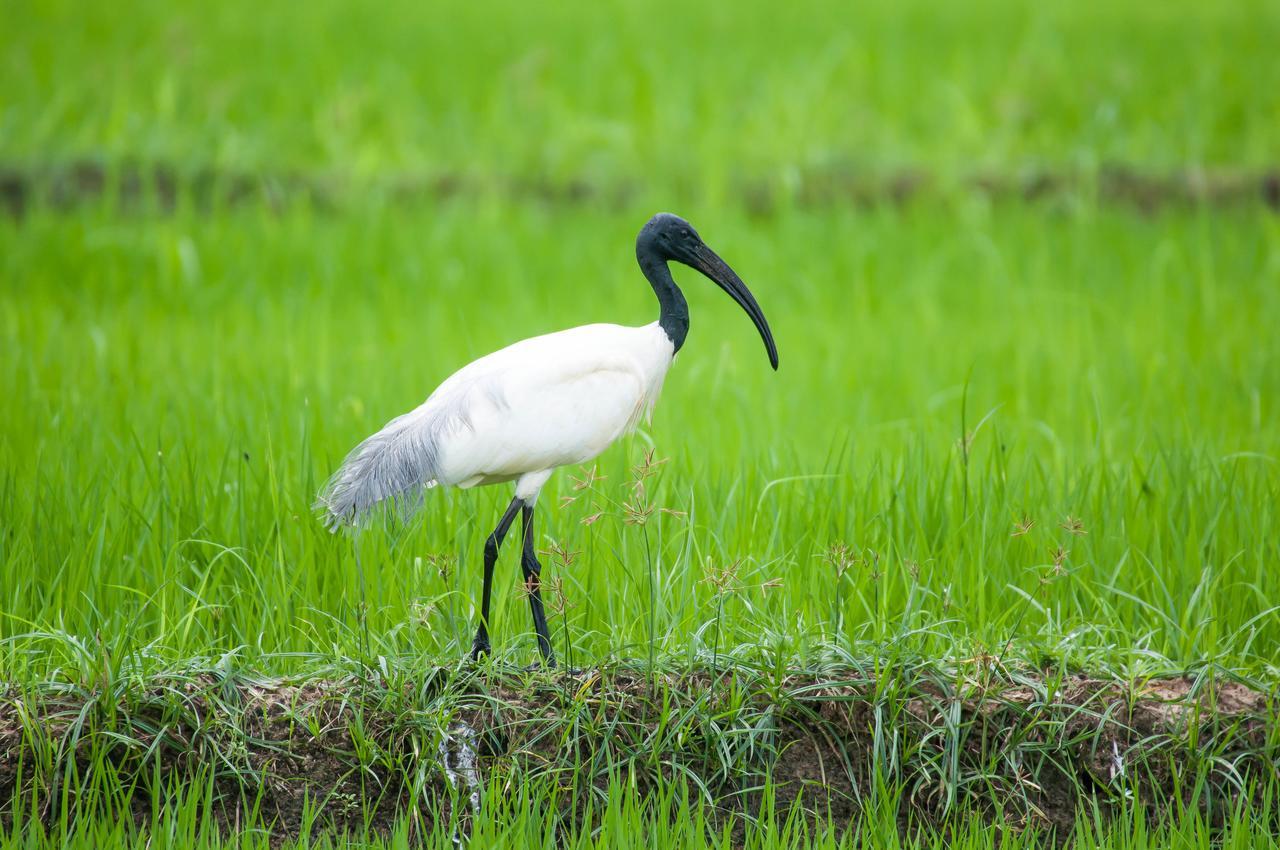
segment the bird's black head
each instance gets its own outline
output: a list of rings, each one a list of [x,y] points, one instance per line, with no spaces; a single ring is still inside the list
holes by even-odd
[[[695,229],[685,219],[670,213],[658,213],[651,218],[642,229],[637,239],[637,251],[643,245],[665,261],[673,260],[693,267],[698,250],[705,246]]]
[[[695,229],[685,219],[670,213],[658,213],[647,222],[638,235],[636,246],[637,257],[643,269],[647,260],[657,260],[663,263],[675,261],[696,269],[724,289],[748,314],[762,336],[772,367],[778,369],[778,354],[771,331],[762,311],[749,290],[735,272],[713,251],[704,243]]]

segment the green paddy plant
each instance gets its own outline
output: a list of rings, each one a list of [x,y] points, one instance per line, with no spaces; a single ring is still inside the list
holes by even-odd
[[[712,667],[715,672],[719,670],[719,652],[725,601],[741,591],[742,585],[739,574],[743,559],[736,559],[727,563],[716,565],[708,562],[702,582],[712,587],[715,612],[713,623],[715,635],[713,641]]]
[[[651,494],[660,489],[660,473],[670,458],[659,457],[655,448],[647,448],[641,455],[640,459],[629,467],[629,474],[620,491],[610,492],[601,484],[609,477],[599,472],[595,464],[578,477],[571,477],[572,493],[561,498],[561,508],[572,505],[585,496],[586,514],[579,520],[582,526],[590,528],[606,517],[619,521],[624,535],[638,534],[642,556],[642,563],[647,599],[647,626],[645,641],[650,671],[656,671],[659,636],[658,618],[663,607],[659,587],[664,577],[662,570],[666,542],[661,519],[682,520],[687,518],[688,512],[660,504]],[[633,562],[625,562],[620,565],[632,572]],[[588,546],[590,552],[597,551],[594,543]],[[622,556],[615,550],[615,559],[623,561]]]
[[[496,782],[474,824],[475,846],[796,847],[1274,847],[1276,790],[1252,781],[1274,772],[1280,607],[1280,221],[1277,217],[1280,5],[1261,2],[811,3],[782,16],[752,0],[731,16],[708,5],[606,3],[563,10],[504,1],[438,10],[400,0],[354,27],[349,3],[15,2],[0,45],[0,750],[23,754],[0,764],[1,842],[22,847],[450,847],[455,831],[434,812],[437,746],[453,723],[471,723]],[[762,297],[787,362],[778,376],[760,367],[756,332],[714,293],[689,287],[691,332],[649,421],[591,466],[545,482],[538,505],[552,640],[585,675],[468,664],[484,540],[505,503],[494,490],[432,490],[429,516],[363,528],[358,550],[313,522],[311,499],[354,444],[477,356],[559,328],[656,318],[628,250],[638,223],[671,204],[691,209]],[[716,816],[791,773],[808,796],[882,785],[892,806],[868,823],[726,824]],[[525,622],[523,594],[494,593],[496,622]],[[738,694],[707,694],[707,661],[741,686]],[[567,816],[569,797],[596,805],[585,828]],[[683,777],[691,794],[663,800],[656,786]],[[497,588],[516,587],[509,541]],[[736,585],[706,574],[739,562]],[[385,807],[412,798],[408,825]]]
[[[559,617],[560,621],[565,662],[571,670],[574,666],[570,640],[569,611],[576,607],[576,603],[570,601],[565,586],[566,576],[583,553],[573,550],[553,539],[542,554],[550,559],[556,568],[556,574],[548,578],[545,582],[548,598],[548,607]]]
[[[844,632],[844,618],[847,605],[845,586],[845,578],[858,563],[857,556],[848,544],[838,541],[830,544],[817,556],[823,560],[834,576],[833,591],[830,597],[831,607],[828,620],[833,638],[839,638]]]
[[[740,223],[756,248],[749,262],[780,270],[792,260],[763,247],[776,244],[838,243],[823,274],[851,274],[870,313],[835,319],[840,310],[822,283],[798,278],[778,324],[831,356],[771,389],[778,403],[752,409],[764,379],[713,356],[688,381],[671,376],[650,431],[600,458],[594,490],[550,482],[542,510],[561,511],[584,553],[568,579],[580,602],[571,620],[575,656],[605,658],[654,641],[657,655],[688,646],[710,596],[699,583],[705,558],[743,557],[785,584],[722,621],[722,646],[747,647],[768,629],[799,659],[840,641],[849,648],[878,606],[883,627],[907,609],[913,586],[895,566],[905,554],[926,566],[913,603],[938,627],[921,637],[921,650],[944,656],[956,646],[1004,647],[1027,590],[1058,622],[1052,638],[1029,610],[1021,619],[1010,653],[1020,642],[1064,642],[1060,651],[1079,660],[1166,658],[1181,666],[1210,656],[1255,670],[1268,668],[1280,618],[1272,610],[1280,455],[1267,401],[1274,383],[1269,337],[1251,332],[1256,318],[1280,312],[1266,218],[1165,215],[1141,220],[1103,210],[1051,219],[1045,210],[944,213],[928,208],[818,215],[804,210]],[[502,507],[489,494],[451,492],[436,500],[437,513],[403,527],[369,527],[360,536],[368,640],[357,626],[358,568],[349,542],[308,527],[309,484],[337,462],[347,443],[418,394],[417,373],[371,382],[360,377],[385,366],[387,348],[369,345],[338,351],[344,327],[386,342],[392,361],[412,364],[423,333],[471,353],[502,341],[501,326],[461,330],[429,310],[420,329],[413,288],[393,283],[415,273],[389,258],[422,254],[422,263],[446,269],[452,250],[465,250],[476,275],[509,297],[504,257],[538,257],[548,210],[491,210],[507,254],[486,251],[465,224],[481,213],[462,201],[430,213],[409,205],[390,216],[373,203],[347,220],[295,211],[206,217],[124,218],[82,209],[73,220],[51,213],[0,226],[2,271],[21,285],[0,288],[0,384],[14,405],[0,428],[0,495],[9,536],[0,573],[30,578],[6,584],[0,661],[11,678],[47,676],[73,658],[42,651],[35,637],[61,631],[81,640],[92,667],[96,632],[116,659],[152,644],[173,658],[238,650],[280,673],[299,673],[319,649],[346,658],[412,618],[413,603],[436,593],[475,588],[482,530],[474,513]],[[983,353],[970,388],[970,408],[988,410],[1003,401],[998,433],[989,421],[969,451],[969,513],[962,511],[953,411],[966,373],[939,352],[964,347]],[[164,233],[191,240],[207,284],[184,291],[139,258]],[[629,486],[651,440],[700,429],[699,450],[676,446],[639,501]],[[822,556],[835,541],[881,554],[877,604],[865,568],[843,567]],[[455,628],[415,629],[412,648],[426,659],[466,654]],[[1026,565],[1061,541],[1072,577],[1032,589]],[[591,243],[628,216],[557,211]],[[355,265],[382,282],[364,300],[346,296],[337,271]],[[436,585],[426,552],[457,552],[467,564]],[[1073,304],[1069,335],[1041,333],[1043,321],[1069,293]],[[581,320],[612,308],[608,288],[582,293]],[[121,392],[124,382],[154,387],[164,411]],[[703,425],[674,412],[709,403],[724,413]],[[461,629],[469,613],[455,594],[438,605]],[[976,280],[955,303],[947,281],[966,268]],[[939,344],[898,350],[919,324]],[[529,306],[528,330],[556,321],[549,307]],[[921,240],[940,246],[929,266],[910,247]],[[333,311],[302,308],[320,295],[341,301]],[[1024,514],[1038,523],[1020,538],[1009,525]],[[865,362],[858,375],[844,375],[836,362]],[[379,233],[376,256],[355,234]],[[570,263],[566,256],[548,258],[539,274]],[[1059,525],[1079,518],[1088,534],[1073,534]],[[93,280],[75,284],[76,269],[96,268]],[[497,616],[508,622],[508,593],[499,596]],[[95,372],[74,371],[63,361],[95,364]],[[150,446],[165,451],[163,479]],[[1149,321],[1123,325],[1121,317],[1144,313]]]
[[[1054,543],[1050,553],[1050,563],[1041,566],[1037,575],[1036,584],[1031,593],[1019,590],[1022,599],[1014,614],[1009,630],[1009,636],[995,660],[999,665],[1010,651],[1014,638],[1019,632],[1024,619],[1032,607],[1049,616],[1041,601],[1050,585],[1069,574],[1068,561],[1071,551],[1062,543]],[[1059,527],[1069,535],[1080,536],[1087,534],[1083,521],[1068,514]],[[1035,526],[1035,521],[1024,514],[1014,524],[1014,530],[1010,536],[1016,538],[1028,538]],[[1055,624],[1050,616],[1047,624],[1051,627]]]

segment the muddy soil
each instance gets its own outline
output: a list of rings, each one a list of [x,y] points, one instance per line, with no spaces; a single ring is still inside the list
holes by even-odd
[[[834,674],[693,673],[652,678],[630,669],[599,669],[572,674],[484,673],[460,669],[434,671],[409,684],[390,686],[373,671],[367,679],[303,682],[232,679],[206,673],[157,680],[107,692],[90,686],[0,687],[0,818],[10,821],[15,804],[53,823],[63,809],[101,811],[105,802],[91,790],[109,764],[117,783],[138,783],[128,804],[135,818],[150,818],[151,788],[212,779],[218,792],[217,818],[230,830],[257,811],[277,839],[325,829],[387,828],[401,816],[422,827],[485,805],[483,790],[489,779],[555,783],[566,790],[565,824],[591,819],[590,789],[620,778],[642,790],[695,775],[721,818],[759,810],[761,782],[772,780],[783,816],[791,804],[841,825],[856,823],[876,772],[902,790],[899,819],[905,830],[974,815],[1068,831],[1082,806],[1105,813],[1125,804],[1145,807],[1155,819],[1172,816],[1180,804],[1199,806],[1212,821],[1249,794],[1255,781],[1273,779],[1280,759],[1276,696],[1230,681],[1176,678],[1127,683],[1082,675],[1050,676],[989,667],[947,677],[912,671]],[[305,801],[320,802],[321,820],[307,827]]]
[[[256,173],[155,162],[104,163],[91,158],[43,165],[0,164],[0,213],[20,219],[39,207],[63,210],[106,201],[124,212],[172,212],[185,204],[201,212],[250,205],[278,209],[300,203],[322,211],[338,208],[348,197],[376,194],[393,202],[406,203],[495,194],[511,200],[624,207],[638,194],[636,186],[625,182],[605,185],[582,180],[551,181],[534,177],[494,177],[481,181],[459,174],[403,176],[356,186],[339,176],[298,172]],[[899,206],[917,201],[971,194],[991,199],[1036,202],[1071,202],[1080,199],[1152,213],[1171,206],[1256,206],[1280,211],[1280,169],[1204,169],[1151,173],[1120,165],[1108,165],[1090,173],[1047,169],[1014,173],[977,172],[951,180],[918,168],[885,174],[849,166],[814,169],[803,173],[786,190],[766,181],[744,178],[737,183],[738,202],[755,215],[769,215],[782,204],[811,208]]]

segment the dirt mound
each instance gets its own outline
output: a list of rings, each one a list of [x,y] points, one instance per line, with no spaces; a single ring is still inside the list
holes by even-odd
[[[170,213],[186,204],[201,212],[248,206],[279,210],[298,203],[323,211],[338,208],[349,198],[373,193],[394,203],[436,202],[457,197],[497,196],[511,201],[624,207],[640,194],[640,187],[629,182],[595,183],[580,178],[561,181],[498,175],[482,179],[462,174],[398,175],[371,182],[356,182],[337,174],[297,172],[264,173],[131,160],[113,163],[83,159],[37,165],[0,163],[0,212],[18,220],[39,207],[64,210],[106,201],[123,212]],[[968,194],[999,201],[1044,202],[1081,200],[1151,213],[1171,206],[1235,206],[1280,209],[1280,169],[1191,169],[1154,173],[1118,163],[1092,170],[1046,169],[1002,173],[978,171],[950,178],[917,168],[887,173],[845,165],[805,170],[786,188],[759,179],[743,178],[735,186],[738,203],[755,215],[767,216],[783,205],[810,208],[900,206],[919,201]]]
[[[955,815],[997,817],[1029,825],[1069,827],[1082,804],[1103,813],[1123,805],[1145,807],[1157,819],[1182,806],[1199,806],[1212,821],[1251,794],[1280,758],[1274,695],[1203,676],[1127,683],[1078,675],[1014,674],[989,665],[964,672],[915,669],[776,675],[742,670],[649,676],[628,668],[550,674],[442,669],[394,685],[373,669],[367,677],[311,682],[256,681],[209,673],[188,673],[106,688],[59,685],[0,691],[0,813],[8,823],[16,805],[51,823],[63,814],[119,804],[103,786],[133,788],[127,804],[136,817],[145,818],[158,789],[211,780],[217,795],[216,817],[230,827],[255,814],[281,838],[307,830],[387,826],[404,815],[420,823],[483,805],[483,790],[493,781],[552,782],[569,789],[566,817],[588,818],[595,789],[621,779],[644,792],[669,782],[691,782],[722,817],[759,810],[763,785],[771,782],[780,813],[797,804],[816,816],[850,824],[858,818],[877,780],[902,791],[898,804],[903,825],[935,823]]]

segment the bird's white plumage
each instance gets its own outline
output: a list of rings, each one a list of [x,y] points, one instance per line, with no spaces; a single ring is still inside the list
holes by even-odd
[[[675,353],[672,341],[656,322],[639,328],[599,323],[523,340],[468,364],[441,384],[420,407],[394,420],[355,449],[320,496],[332,523],[355,522],[383,500],[436,484],[466,487],[517,480],[516,495],[531,504],[554,468],[590,461],[647,416],[656,400]]]
[[[466,425],[453,429],[440,445],[440,483],[464,487],[501,482],[591,460],[639,422],[656,400],[673,355],[672,344],[656,324],[638,329],[599,323],[525,340],[473,362],[446,381],[419,410],[429,411],[437,406],[466,410]]]

